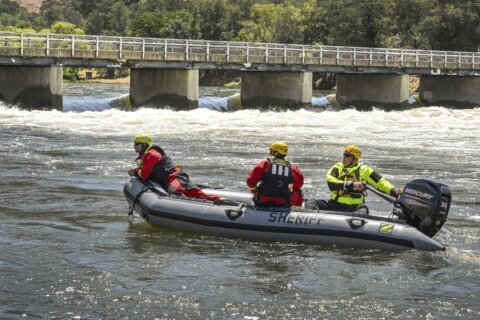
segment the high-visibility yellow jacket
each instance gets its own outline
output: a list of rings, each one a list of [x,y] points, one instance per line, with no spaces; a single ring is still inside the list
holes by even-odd
[[[372,186],[376,189],[387,194],[391,194],[394,186],[370,167],[362,164],[357,163],[350,167],[344,167],[343,163],[340,162],[333,165],[327,173],[326,178],[329,188],[332,192],[331,195],[331,199],[340,203],[348,205],[358,205],[365,202],[365,194],[360,191],[355,191],[353,188],[353,182],[358,181],[364,182]]]

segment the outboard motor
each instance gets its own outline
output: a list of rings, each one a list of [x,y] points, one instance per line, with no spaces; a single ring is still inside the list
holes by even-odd
[[[426,179],[416,179],[409,182],[404,186],[403,191],[399,199],[398,203],[406,220],[407,224],[416,228],[429,237],[433,237],[440,230],[447,219],[451,202],[451,194],[450,189],[447,185],[434,181]]]

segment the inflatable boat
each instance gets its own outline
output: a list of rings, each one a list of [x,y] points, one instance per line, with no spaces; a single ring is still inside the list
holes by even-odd
[[[304,209],[258,208],[252,205],[250,194],[221,190],[203,190],[222,196],[225,200],[215,203],[210,201],[169,195],[157,184],[132,177],[124,186],[124,194],[130,206],[130,215],[135,211],[153,226],[166,229],[220,236],[276,241],[293,241],[344,246],[393,250],[415,249],[429,251],[446,250],[443,245],[432,239],[446,221],[451,201],[449,186],[429,180],[419,179],[411,181],[406,185],[402,194],[395,203],[391,215],[376,216],[359,212],[349,213],[344,212],[318,211]]]

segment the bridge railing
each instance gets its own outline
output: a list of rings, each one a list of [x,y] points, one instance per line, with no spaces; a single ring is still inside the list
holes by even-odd
[[[161,61],[179,61],[225,63],[249,63],[295,65],[310,65],[370,67],[413,68],[428,68],[476,70],[480,68],[480,52],[433,51],[421,50],[326,46],[312,46],[306,45],[215,41],[122,37],[82,35],[74,35],[0,32],[0,56],[43,57],[91,59],[126,60]]]

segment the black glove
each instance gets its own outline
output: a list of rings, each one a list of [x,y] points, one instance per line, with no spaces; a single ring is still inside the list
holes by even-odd
[[[390,194],[392,196],[396,197],[396,198],[400,196],[402,192],[402,189],[394,187],[394,188],[391,189]]]
[[[344,191],[345,191],[349,192],[354,191],[354,186],[353,181],[348,181],[344,183]]]

